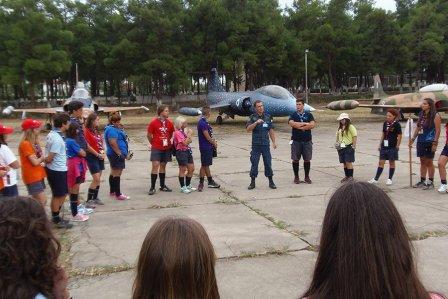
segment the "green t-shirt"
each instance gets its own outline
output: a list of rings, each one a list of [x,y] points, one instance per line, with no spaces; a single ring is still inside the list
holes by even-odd
[[[347,131],[340,129],[337,132],[337,138],[338,142],[343,143],[346,145],[351,145],[353,142],[353,138],[357,136],[357,131],[355,127],[351,124],[350,124],[348,129]]]

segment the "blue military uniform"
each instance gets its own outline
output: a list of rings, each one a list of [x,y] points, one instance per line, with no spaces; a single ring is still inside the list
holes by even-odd
[[[261,154],[263,156],[263,160],[265,172],[266,177],[273,177],[272,165],[271,161],[272,159],[270,151],[270,144],[269,131],[274,128],[270,115],[264,114],[260,116],[257,114],[252,114],[247,122],[246,127],[254,123],[259,119],[262,119],[264,122],[256,126],[252,132],[252,147],[250,159],[251,163],[250,177],[255,178],[258,174],[258,166]]]

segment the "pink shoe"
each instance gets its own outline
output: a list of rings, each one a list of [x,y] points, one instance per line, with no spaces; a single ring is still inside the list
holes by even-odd
[[[118,200],[129,200],[130,198],[131,197],[121,194],[120,196],[116,196],[115,199]]]
[[[110,197],[113,198],[117,197],[116,196],[114,192],[112,192],[111,194],[110,192]]]
[[[89,216],[88,215],[84,215],[80,213],[78,213],[78,214],[72,217],[71,221],[76,222],[83,222],[88,220],[89,218]]]

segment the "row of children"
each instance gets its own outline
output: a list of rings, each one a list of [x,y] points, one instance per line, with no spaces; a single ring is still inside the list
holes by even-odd
[[[119,200],[130,198],[120,193],[120,178],[125,162],[128,157],[128,149],[127,136],[120,125],[121,117],[115,114],[110,117],[110,122],[105,130],[106,150],[105,150],[102,136],[99,131],[99,117],[94,113],[90,114],[83,124],[82,119],[83,103],[74,101],[69,104],[68,110],[69,114],[58,114],[53,119],[53,128],[46,137],[45,150],[42,149],[40,140],[41,122],[33,119],[25,119],[21,125],[23,133],[18,150],[20,164],[7,144],[8,135],[14,132],[12,128],[0,125],[0,163],[2,167],[0,172],[1,180],[0,191],[3,196],[18,196],[16,169],[21,168],[22,179],[30,196],[44,205],[46,204],[45,183],[45,177],[52,191],[51,205],[52,221],[59,228],[69,228],[73,225],[67,220],[61,217],[60,210],[68,194],[70,198],[71,221],[85,221],[89,219],[88,214],[92,213],[96,205],[104,205],[103,201],[98,196],[105,157],[109,159],[112,168],[109,180],[111,191],[111,196]],[[85,205],[79,203],[80,185],[85,182],[87,168],[93,177],[88,190],[87,200]]]

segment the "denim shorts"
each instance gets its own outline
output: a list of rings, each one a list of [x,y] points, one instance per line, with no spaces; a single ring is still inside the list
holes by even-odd
[[[46,187],[44,181],[45,180],[41,180],[30,184],[26,184],[27,189],[30,196],[33,196],[40,193],[44,191]]]

